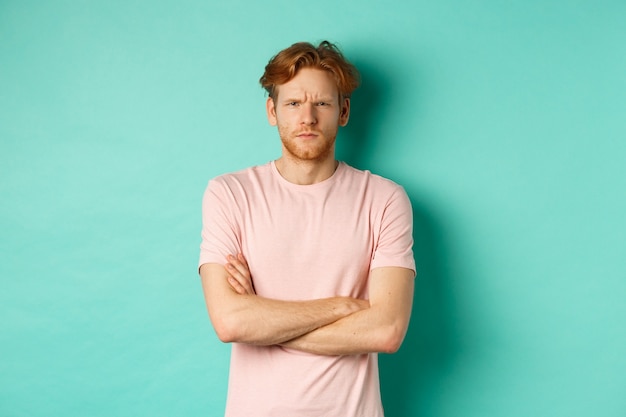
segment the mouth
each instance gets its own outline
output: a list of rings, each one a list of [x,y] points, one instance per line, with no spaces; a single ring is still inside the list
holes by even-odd
[[[316,137],[320,135],[319,134],[315,132],[301,132],[296,136],[305,139],[311,139]]]

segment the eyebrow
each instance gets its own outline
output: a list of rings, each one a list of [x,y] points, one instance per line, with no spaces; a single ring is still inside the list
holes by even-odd
[[[329,96],[325,96],[311,101],[316,102],[332,102],[333,100],[334,99]],[[286,98],[280,101],[284,103],[297,102],[301,102],[305,101],[300,98],[296,98],[292,97],[293,98]]]

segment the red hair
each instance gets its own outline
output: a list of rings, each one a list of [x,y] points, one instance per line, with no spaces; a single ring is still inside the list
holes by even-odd
[[[272,58],[266,66],[264,74],[259,80],[261,85],[268,93],[271,98],[276,99],[276,87],[293,79],[301,68],[314,68],[331,72],[336,82],[340,97],[349,98],[352,92],[359,86],[360,78],[359,73],[355,66],[349,62],[335,45],[327,41],[322,41],[317,47],[307,42],[296,43],[280,52]]]

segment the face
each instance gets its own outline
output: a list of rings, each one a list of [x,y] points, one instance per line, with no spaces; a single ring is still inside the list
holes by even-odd
[[[277,86],[277,93],[275,99],[267,98],[267,113],[270,124],[278,127],[279,134],[283,145],[283,156],[301,161],[323,161],[329,158],[334,158],[334,148],[335,140],[339,126],[344,126],[348,123],[350,103],[348,98],[340,101],[338,90],[332,75],[327,71],[309,68],[303,68],[287,83]]]

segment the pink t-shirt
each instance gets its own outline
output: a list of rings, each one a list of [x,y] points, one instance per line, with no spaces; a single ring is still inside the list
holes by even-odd
[[[271,163],[221,176],[210,181],[203,198],[203,226],[199,265],[210,263],[224,264],[227,255],[242,252],[247,259],[257,294],[263,297],[284,300],[304,300],[340,296],[368,299],[368,278],[370,270],[378,267],[397,266],[415,270],[412,248],[412,212],[409,200],[401,187],[389,180],[341,163],[333,175],[325,181],[311,185],[296,185],[285,180]],[[234,343],[232,347],[226,417],[306,416],[343,417],[383,417],[380,397],[377,354],[334,356],[315,355],[277,346],[264,347]]]

